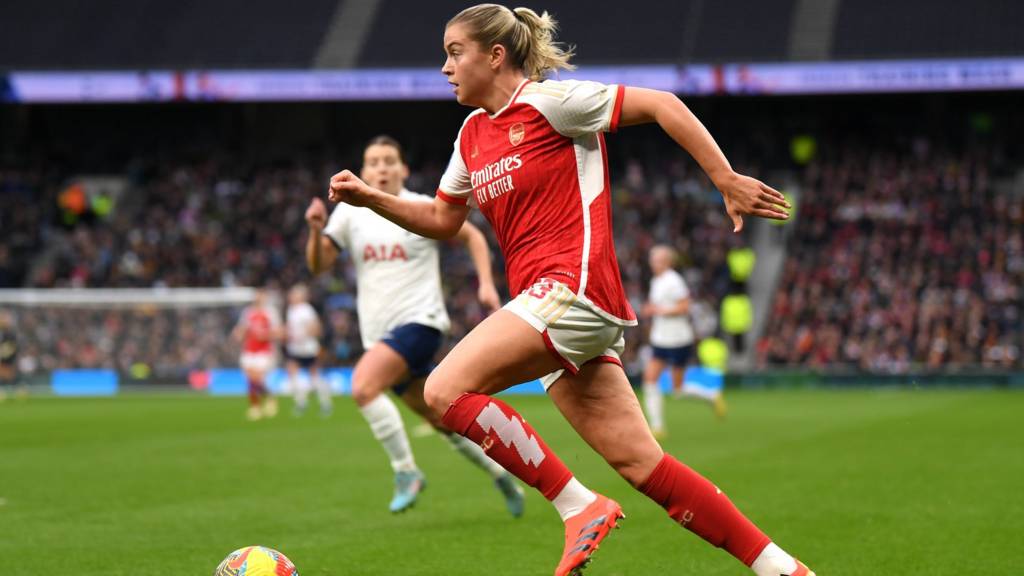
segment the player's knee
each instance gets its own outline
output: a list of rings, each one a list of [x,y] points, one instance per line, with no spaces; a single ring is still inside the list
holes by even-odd
[[[452,392],[445,386],[443,382],[432,373],[427,379],[424,388],[424,400],[436,416],[443,415],[451,403],[454,399]]]
[[[644,380],[648,382],[652,382],[657,381],[660,375],[663,368],[660,364],[652,361],[647,364],[644,371]]]
[[[361,407],[365,406],[374,400],[379,395],[379,391],[374,388],[361,379],[353,379],[352,388],[352,396],[357,405]]]

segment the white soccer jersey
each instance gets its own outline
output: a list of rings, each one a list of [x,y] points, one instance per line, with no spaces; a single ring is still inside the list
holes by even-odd
[[[694,332],[687,315],[655,315],[652,320],[650,335],[650,343],[654,346],[665,348],[673,348],[691,345],[694,341]],[[650,302],[660,307],[667,307],[676,305],[679,301],[690,297],[690,292],[682,276],[674,270],[669,269],[652,279],[649,294]]]
[[[319,352],[320,344],[315,330],[318,324],[318,316],[312,305],[307,302],[289,305],[286,314],[287,344],[287,350],[290,356],[307,358],[316,356]]]
[[[389,330],[404,324],[417,323],[435,328],[446,333],[451,325],[444,304],[440,276],[440,259],[437,241],[417,235],[402,228],[367,208],[338,204],[332,213],[324,232],[339,248],[349,250],[357,271],[357,309],[363,345],[367,349],[384,337]],[[433,202],[432,198],[403,189],[398,196],[424,202]]]

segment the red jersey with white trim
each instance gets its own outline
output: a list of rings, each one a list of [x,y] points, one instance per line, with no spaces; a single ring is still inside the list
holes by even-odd
[[[625,295],[614,250],[609,177],[603,132],[617,130],[625,87],[578,81],[555,81],[533,82],[526,80],[519,86],[507,106],[491,116],[481,109],[469,114],[460,131],[448,166],[437,193],[442,200],[462,204],[473,201],[493,226],[506,260],[507,274],[512,294],[517,294],[544,277],[568,284],[580,299],[590,303],[610,321],[624,325],[636,324],[636,317]]]
[[[243,352],[254,353],[268,353],[273,351],[272,330],[278,326],[279,322],[274,314],[265,308],[259,307],[247,307],[243,312],[243,320],[245,328],[242,346]]]

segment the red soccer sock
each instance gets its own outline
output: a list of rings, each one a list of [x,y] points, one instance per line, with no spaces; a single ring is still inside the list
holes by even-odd
[[[559,494],[573,475],[564,464],[546,445],[527,422],[511,407],[499,400],[483,394],[465,393],[452,403],[441,420],[446,427],[480,445],[488,456],[525,483],[539,490],[547,499],[552,500]]]
[[[248,383],[248,398],[251,406],[258,406],[262,397],[266,394],[266,390],[263,384],[261,383],[249,380]]]
[[[749,567],[771,540],[736,508],[726,495],[705,478],[666,453],[662,459],[640,489],[645,494],[668,511],[669,516],[716,547],[723,548]]]

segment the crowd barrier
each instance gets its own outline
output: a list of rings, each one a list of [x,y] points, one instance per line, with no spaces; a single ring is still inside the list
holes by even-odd
[[[93,369],[55,370],[50,376],[50,388],[56,396],[112,396],[123,390],[122,381],[129,380],[133,389],[144,386],[145,382],[123,378],[114,370]],[[238,368],[220,368],[211,370],[191,372],[187,379],[189,388],[214,396],[228,396],[243,395],[247,393],[247,384],[243,373]],[[688,386],[712,392],[723,387],[725,379],[720,372],[692,366],[684,374]],[[322,369],[322,375],[336,395],[351,395],[352,367]],[[286,371],[277,368],[268,375],[267,384],[276,395],[289,393]],[[538,379],[511,387],[505,394],[544,394],[544,389]],[[660,383],[664,391],[669,392],[672,386],[667,371],[661,378]],[[308,378],[308,374],[302,370],[299,378]]]

